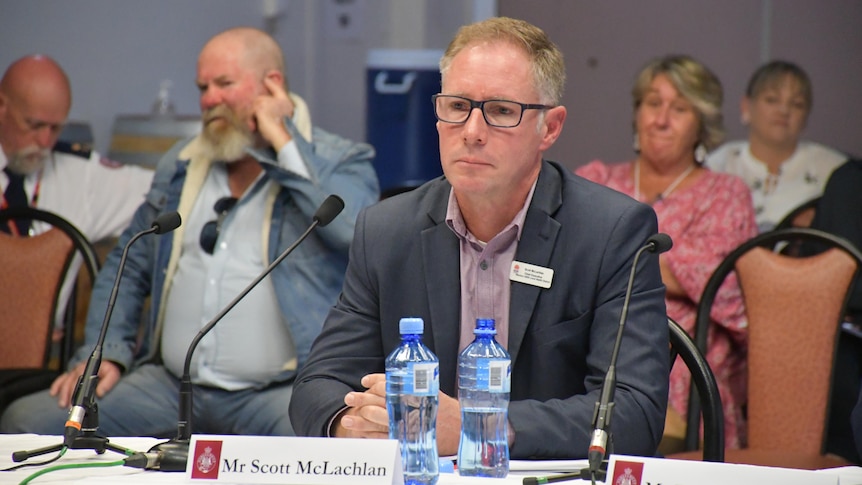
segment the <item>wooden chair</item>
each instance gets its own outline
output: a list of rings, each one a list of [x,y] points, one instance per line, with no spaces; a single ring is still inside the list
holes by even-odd
[[[701,402],[706,403],[703,409],[704,431],[703,450],[689,455],[690,459],[701,458],[705,461],[724,462],[725,444],[723,410],[720,395],[714,375],[706,360],[686,331],[672,319],[668,318],[669,327],[671,355],[670,360],[672,369],[678,356],[691,372],[693,388],[696,390]]]
[[[749,328],[748,363],[748,449],[725,451],[726,462],[813,469],[840,466],[847,463],[838,457],[823,455],[831,379],[838,332],[852,283],[862,264],[862,253],[846,240],[822,231],[806,228],[789,228],[761,234],[742,244],[725,258],[709,279],[698,307],[695,341],[702,354],[706,352],[710,309],[719,287],[731,270],[736,272],[744,299]],[[777,244],[796,239],[828,245],[829,249],[813,256],[797,257],[774,252]],[[698,398],[693,392],[690,399],[687,441],[690,445],[698,440]]]
[[[0,294],[4,295],[0,301],[0,412],[11,402],[19,397],[46,388],[63,369],[74,345],[75,303],[74,291],[68,302],[60,301],[60,291],[76,254],[82,256],[91,288],[100,265],[92,246],[83,234],[69,222],[55,214],[31,208],[17,208],[0,211],[0,225],[19,217],[46,222],[54,227],[35,237],[15,237],[0,233]],[[63,316],[61,337],[57,342],[54,338],[58,310]]]

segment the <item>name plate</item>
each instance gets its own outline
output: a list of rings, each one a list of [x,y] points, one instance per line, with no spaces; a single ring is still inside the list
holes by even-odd
[[[785,485],[839,485],[839,476],[823,472],[738,464],[637,457],[633,456],[618,456],[612,455],[609,460],[607,484],[620,485],[658,485],[662,484],[687,485],[760,485],[770,483]]]
[[[192,435],[185,477],[190,480],[223,483],[306,485],[354,484],[375,485],[403,485],[403,478],[398,440],[321,438],[217,435]]]

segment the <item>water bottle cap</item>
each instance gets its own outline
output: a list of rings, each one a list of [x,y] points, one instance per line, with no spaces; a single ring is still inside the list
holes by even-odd
[[[424,331],[424,322],[422,318],[402,318],[399,323],[399,330],[401,335],[410,334],[419,334],[421,335]]]
[[[486,319],[480,318],[476,320],[476,326],[473,334],[480,335],[496,335],[495,320],[493,319]]]

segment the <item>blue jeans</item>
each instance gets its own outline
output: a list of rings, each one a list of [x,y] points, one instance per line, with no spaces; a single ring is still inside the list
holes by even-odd
[[[144,365],[125,376],[102,399],[97,399],[99,434],[107,436],[147,436],[170,438],[176,436],[178,411],[179,380],[162,366]],[[192,433],[198,434],[225,434],[295,436],[288,414],[288,408],[293,388],[292,384],[283,384],[260,389],[229,391],[210,387],[194,386]],[[57,407],[57,398],[50,396],[47,390],[18,399],[8,407],[0,420],[0,433],[32,433],[62,436],[69,409]]]

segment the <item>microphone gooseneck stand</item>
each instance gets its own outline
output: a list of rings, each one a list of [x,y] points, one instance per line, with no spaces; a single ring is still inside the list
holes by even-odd
[[[20,462],[32,457],[59,451],[65,447],[71,449],[93,449],[96,453],[101,454],[108,450],[127,455],[128,449],[111,444],[108,438],[97,434],[98,426],[98,406],[95,400],[95,391],[98,381],[98,374],[102,357],[102,350],[106,336],[109,321],[112,314],[128,252],[132,244],[143,236],[151,233],[162,234],[172,231],[180,226],[181,220],[177,211],[159,215],[149,228],[134,235],[124,247],[97,342],[87,362],[84,372],[79,378],[74,392],[68,418],[65,425],[63,442],[35,450],[15,451],[12,456],[13,462]]]
[[[599,400],[595,405],[593,418],[594,432],[588,451],[589,475],[593,484],[598,479],[605,480],[607,471],[601,471],[601,466],[605,459],[614,405],[613,401],[616,387],[616,364],[627,318],[628,309],[639,259],[644,251],[660,254],[670,249],[673,243],[669,236],[661,232],[650,237],[645,245],[638,249],[634,257],[630,274],[627,285],[617,333],[608,369],[605,378]]]
[[[603,383],[600,398],[595,405],[592,421],[594,429],[588,452],[588,460],[589,466],[576,472],[566,473],[542,477],[524,477],[522,485],[533,485],[572,480],[590,480],[594,485],[597,480],[606,481],[608,463],[605,459],[610,429],[610,423],[614,406],[614,397],[616,385],[616,364],[627,318],[628,309],[639,259],[643,252],[662,253],[670,249],[673,243],[670,237],[662,232],[650,237],[645,245],[638,249],[633,259],[631,270],[628,280],[617,333],[608,368]]]
[[[185,472],[188,458],[192,431],[193,401],[193,386],[190,375],[190,369],[193,352],[203,337],[237,304],[284,259],[297,247],[301,244],[316,227],[323,227],[332,221],[344,208],[344,201],[336,195],[330,195],[320,206],[314,214],[312,223],[296,241],[284,251],[225,307],[196,334],[189,346],[185,359],[180,385],[178,411],[178,425],[177,436],[171,440],[154,445],[147,453],[149,460],[141,466],[143,468],[171,472]]]

